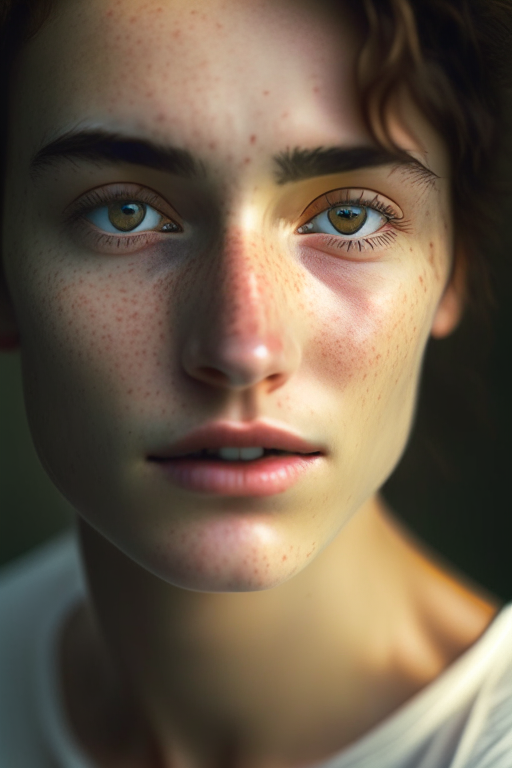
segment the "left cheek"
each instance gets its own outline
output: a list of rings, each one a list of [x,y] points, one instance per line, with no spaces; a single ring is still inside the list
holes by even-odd
[[[338,392],[354,388],[362,405],[369,399],[386,400],[401,384],[407,384],[418,368],[429,333],[436,302],[431,277],[426,269],[404,281],[391,280],[386,290],[386,280],[344,280],[343,285],[330,303],[331,311],[322,313],[316,332],[311,339],[309,354],[314,366],[321,371],[322,380]]]

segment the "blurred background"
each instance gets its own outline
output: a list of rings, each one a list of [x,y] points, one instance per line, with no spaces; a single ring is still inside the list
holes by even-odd
[[[425,359],[423,381],[413,433],[406,453],[384,489],[384,495],[399,518],[438,553],[458,569],[505,601],[512,600],[512,506],[510,497],[512,416],[512,270],[510,255],[512,236],[508,223],[512,209],[512,202],[509,213],[503,217],[502,247],[488,256],[495,265],[495,287],[497,303],[491,333],[486,333],[481,322],[466,320],[453,336],[445,340],[430,342]],[[24,411],[19,352],[0,353],[0,566],[47,539],[72,522],[73,512],[42,470],[32,445]],[[504,171],[506,178],[512,177],[512,165]]]

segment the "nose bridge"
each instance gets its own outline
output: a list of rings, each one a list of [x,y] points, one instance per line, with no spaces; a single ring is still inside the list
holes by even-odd
[[[239,226],[226,232],[219,254],[218,281],[220,311],[217,321],[223,324],[226,337],[248,341],[252,337],[256,341],[269,341],[273,333],[272,329],[277,320],[278,295],[282,292],[277,272],[278,268],[272,261],[263,238],[252,231],[246,231]]]
[[[259,233],[239,226],[233,226],[225,229],[212,253],[206,255],[207,268],[202,270],[199,279],[201,288],[197,296],[193,319],[189,327],[184,350],[184,366],[189,374],[212,383],[241,388],[251,386],[265,378],[272,377],[274,381],[284,381],[298,361],[298,346],[293,337],[286,297],[285,283],[279,263],[274,257],[274,246]]]

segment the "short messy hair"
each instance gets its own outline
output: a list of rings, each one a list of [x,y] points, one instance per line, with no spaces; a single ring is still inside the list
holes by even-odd
[[[349,6],[363,28],[363,40],[355,72],[363,117],[374,142],[403,155],[390,138],[386,123],[387,107],[398,86],[405,85],[421,111],[446,142],[451,163],[453,223],[466,269],[466,304],[483,314],[492,296],[489,277],[489,241],[496,232],[503,207],[499,204],[508,192],[497,179],[497,160],[507,147],[507,101],[512,75],[512,0],[361,0]],[[17,54],[48,20],[54,8],[54,0],[3,0],[0,10],[0,90],[1,103],[7,104],[12,73]],[[8,117],[5,113],[0,125],[1,152],[0,159],[0,183],[3,188]],[[4,202],[1,188],[0,205]]]

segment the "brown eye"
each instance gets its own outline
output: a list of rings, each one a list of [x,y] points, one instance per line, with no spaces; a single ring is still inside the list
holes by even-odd
[[[122,201],[110,203],[108,209],[108,218],[112,225],[124,232],[128,232],[136,228],[144,219],[146,215],[146,206],[140,202]]]
[[[357,232],[365,223],[367,219],[367,209],[363,206],[343,205],[345,206],[337,206],[328,211],[328,218],[332,225],[342,234],[351,235]]]

